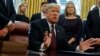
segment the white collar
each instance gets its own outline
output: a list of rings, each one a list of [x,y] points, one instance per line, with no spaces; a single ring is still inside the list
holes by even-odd
[[[52,25],[47,19],[47,24],[48,22],[50,32],[51,32],[52,26]],[[54,31],[56,37],[56,32],[55,25],[57,24],[54,24]]]
[[[48,26],[49,24],[50,32],[52,28],[51,26],[53,25],[47,20]],[[55,29],[55,25],[54,23],[54,27]]]
[[[7,5],[6,2],[6,0],[4,1],[5,3],[5,5]]]
[[[41,19],[45,19],[46,17],[42,11],[41,14]]]
[[[100,16],[100,6],[99,8],[99,18]]]

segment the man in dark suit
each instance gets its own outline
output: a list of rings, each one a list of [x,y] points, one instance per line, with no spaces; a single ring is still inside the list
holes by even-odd
[[[48,3],[46,2],[42,2],[41,5],[41,12],[39,13],[33,14],[30,21],[31,22],[38,19],[42,19],[46,18],[45,15],[45,13],[47,6]]]
[[[13,5],[13,0],[0,0],[0,39],[7,40],[8,40],[8,38],[7,34],[14,29],[14,24],[13,23],[16,15]],[[7,36],[7,37],[6,38],[6,36]]]
[[[42,19],[33,21],[31,24],[31,28],[29,32],[29,49],[35,51],[47,51],[62,50],[69,50],[73,51],[77,50],[80,51],[84,51],[88,49],[92,49],[91,48],[90,46],[94,44],[93,42],[94,40],[92,38],[87,40],[83,42],[82,40],[80,43],[80,45],[75,45],[77,46],[73,45],[69,45],[67,42],[67,38],[66,40],[67,36],[66,38],[65,33],[62,27],[57,24],[58,20],[59,20],[60,10],[60,6],[55,3],[51,3],[50,5],[49,3],[46,11],[46,19]]]
[[[86,21],[86,36],[87,38],[98,38],[96,39],[96,42],[98,44],[94,45],[95,46],[95,49],[93,50],[95,52],[95,51],[98,51],[98,49],[100,49],[100,48],[97,47],[100,47],[99,43],[100,44],[100,40],[99,39],[100,39],[100,0],[97,0],[97,4],[96,4],[96,7],[88,13],[88,16],[87,16],[87,21]],[[100,51],[100,50],[99,50]]]

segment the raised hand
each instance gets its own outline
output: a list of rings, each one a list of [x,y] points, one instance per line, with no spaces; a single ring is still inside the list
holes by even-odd
[[[85,51],[89,49],[94,49],[94,47],[91,47],[91,46],[96,44],[94,38],[91,38],[85,41],[83,41],[83,38],[81,41],[79,47],[80,50],[84,52]]]
[[[49,47],[50,43],[51,45],[51,40],[52,34],[50,32],[49,34],[47,30],[44,35],[44,40],[43,38],[44,44],[45,49],[46,48]]]
[[[94,39],[96,44],[100,45],[100,38],[96,38]]]

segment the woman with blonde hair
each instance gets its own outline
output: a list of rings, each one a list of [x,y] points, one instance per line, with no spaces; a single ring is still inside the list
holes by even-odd
[[[26,2],[24,2],[20,4],[18,8],[18,11],[16,17],[16,21],[20,21],[29,23],[29,19],[30,18],[26,17],[25,13],[28,6],[28,3]]]
[[[71,1],[69,1],[66,5],[64,15],[62,18],[61,17],[58,23],[60,25],[64,28],[65,32],[66,35],[68,39],[68,43],[71,45],[72,44],[79,44],[79,42],[81,38],[80,38],[82,34],[82,22],[80,18],[76,13],[76,11],[74,3]]]

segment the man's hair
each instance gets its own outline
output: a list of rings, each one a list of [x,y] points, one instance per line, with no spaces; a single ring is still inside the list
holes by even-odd
[[[59,7],[60,9],[60,6],[56,3],[49,3],[47,7],[46,12],[50,9],[54,7]]]
[[[48,2],[42,2],[41,5],[42,7],[44,4],[48,4]]]

